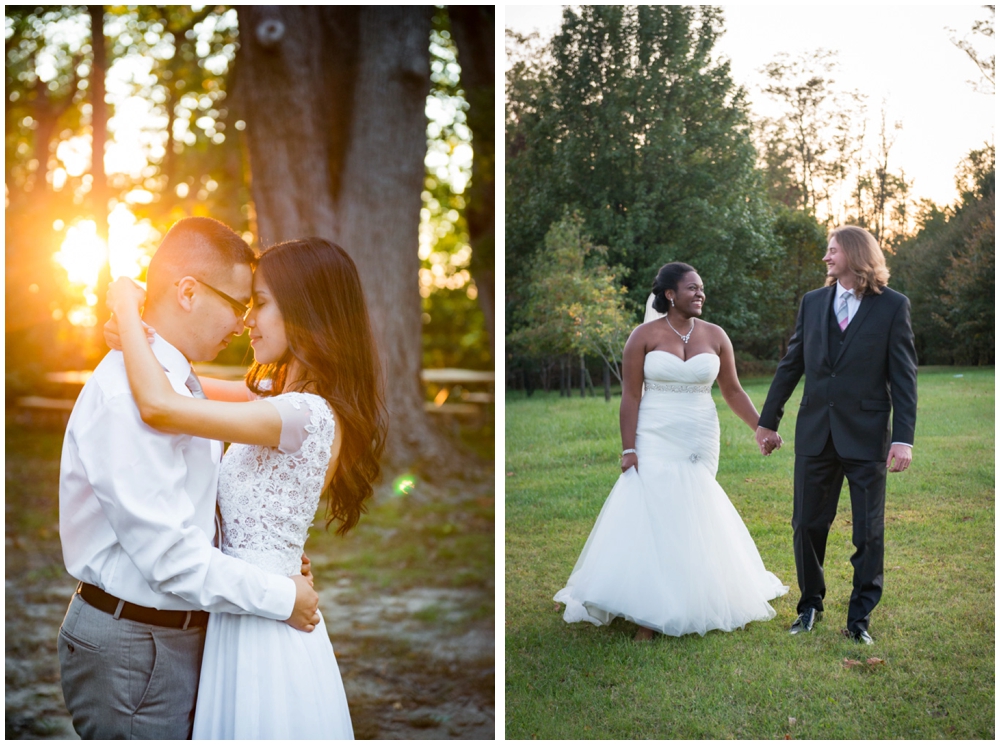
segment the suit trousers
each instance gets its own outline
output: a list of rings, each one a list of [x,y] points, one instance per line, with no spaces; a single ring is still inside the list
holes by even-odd
[[[821,612],[826,591],[823,567],[829,530],[836,516],[838,502],[845,475],[849,484],[852,513],[852,540],[856,550],[850,559],[854,569],[853,586],[848,609],[847,628],[852,631],[867,630],[870,614],[881,598],[883,584],[885,487],[887,470],[885,461],[867,461],[848,459],[839,456],[830,435],[822,452],[816,456],[796,455],[794,479],[793,533],[797,575],[801,596],[798,605],[798,613],[810,608]]]
[[[64,698],[76,731],[84,739],[190,739],[206,628],[172,629],[114,617],[89,605],[79,594],[74,594],[59,632],[58,649]]]

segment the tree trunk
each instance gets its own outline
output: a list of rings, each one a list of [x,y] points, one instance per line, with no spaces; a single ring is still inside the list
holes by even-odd
[[[477,287],[479,304],[484,314],[492,353],[495,343],[495,138],[495,5],[449,6],[448,11],[461,69],[460,80],[469,107],[467,121],[472,132],[473,161],[472,178],[468,192],[465,212],[472,251],[470,270]]]
[[[582,353],[580,356],[580,398],[586,398],[586,382],[587,374],[584,355]]]
[[[611,377],[610,366],[605,360],[603,367],[603,384],[605,401],[610,403],[611,397]]]
[[[107,56],[104,29],[104,6],[87,6],[91,24],[93,56],[90,83],[92,114],[92,153],[91,174],[93,178],[91,193],[91,206],[97,229],[97,235],[107,243],[109,237],[108,214],[108,203],[109,199],[104,159],[107,136],[107,115],[105,80],[107,69]],[[106,261],[99,272],[96,293],[98,300],[95,310],[98,320],[96,328],[101,328],[111,315],[104,302],[111,279],[110,262]]]
[[[395,467],[419,463],[439,469],[456,466],[452,448],[430,424],[424,411],[424,394],[420,376],[422,356],[418,237],[426,144],[424,106],[429,87],[430,9],[426,7],[320,6],[238,6],[241,34],[238,101],[247,129],[252,188],[260,244],[265,245],[313,234],[337,241],[358,265],[379,347],[385,376],[390,425],[387,458]]]

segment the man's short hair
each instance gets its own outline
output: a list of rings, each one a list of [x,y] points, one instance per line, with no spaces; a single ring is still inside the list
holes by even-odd
[[[255,259],[253,251],[242,238],[225,224],[207,217],[188,217],[177,222],[170,228],[151,260],[147,274],[147,296],[154,299],[169,289],[178,278],[189,275],[210,283],[214,280],[229,276],[233,266],[241,264],[253,266]]]

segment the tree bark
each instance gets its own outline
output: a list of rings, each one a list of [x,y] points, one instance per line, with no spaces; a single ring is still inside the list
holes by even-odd
[[[611,376],[609,364],[605,360],[603,367],[603,384],[605,401],[610,403],[611,397]]]
[[[107,137],[107,113],[105,80],[107,72],[107,54],[104,30],[104,6],[87,6],[91,24],[93,56],[90,83],[92,114],[92,153],[91,174],[93,178],[91,193],[91,203],[98,236],[107,243],[109,238],[108,209],[109,196],[104,161],[104,156]],[[111,315],[104,302],[111,279],[109,261],[105,261],[99,273],[96,293],[98,300],[95,310],[98,322],[95,328],[101,328]]]
[[[492,353],[495,343],[495,97],[495,5],[449,6],[448,12],[461,70],[460,80],[469,107],[467,120],[473,136],[473,160],[472,179],[468,192],[465,212],[472,251],[470,270],[477,287],[479,304],[484,314]]]
[[[431,425],[424,410],[424,394],[420,374],[422,358],[418,233],[427,144],[424,108],[429,86],[429,43],[431,14],[430,7],[238,6],[241,37],[237,102],[245,119],[253,198],[261,246],[315,234],[335,241],[349,253],[358,266],[382,359],[390,424],[387,459],[394,466],[421,464],[439,469],[455,468],[453,449]]]

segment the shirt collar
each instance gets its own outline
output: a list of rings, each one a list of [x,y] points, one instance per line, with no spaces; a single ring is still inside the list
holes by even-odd
[[[154,355],[168,373],[182,375],[185,379],[190,374],[191,366],[189,362],[179,350],[164,339],[158,334],[154,334],[154,338],[151,347]]]
[[[837,297],[840,298],[844,292],[851,292],[851,298],[857,299],[857,295],[853,290],[849,290],[842,285],[839,279],[837,281]]]

